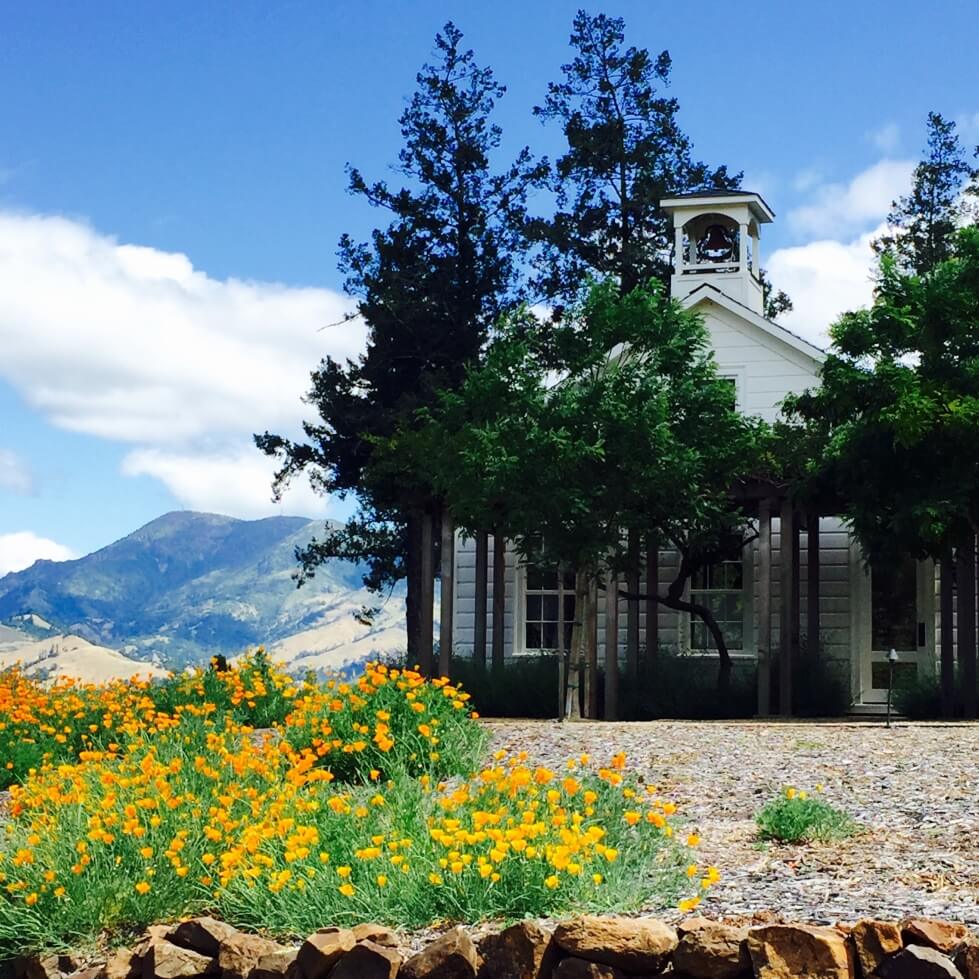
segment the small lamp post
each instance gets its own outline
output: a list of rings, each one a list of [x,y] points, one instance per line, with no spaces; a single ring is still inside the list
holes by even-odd
[[[887,658],[889,669],[887,696],[886,721],[886,727],[889,729],[891,725],[891,713],[892,693],[895,665],[898,661],[898,655],[895,649],[891,648]]]

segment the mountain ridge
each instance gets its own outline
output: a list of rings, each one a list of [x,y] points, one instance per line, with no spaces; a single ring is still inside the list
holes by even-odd
[[[294,551],[308,543],[324,522],[289,515],[250,520],[186,510],[166,513],[122,538],[83,557],[61,562],[45,560],[0,578],[0,621],[34,632],[25,616],[36,616],[57,633],[77,635],[94,644],[115,649],[132,658],[174,668],[207,661],[213,654],[233,655],[247,648],[263,644],[273,653],[280,644],[288,659],[305,659],[324,669],[358,658],[403,648],[404,601],[401,589],[388,600],[373,628],[355,624],[354,612],[377,599],[363,588],[361,567],[344,561],[329,561],[299,590],[293,577],[297,564]]]

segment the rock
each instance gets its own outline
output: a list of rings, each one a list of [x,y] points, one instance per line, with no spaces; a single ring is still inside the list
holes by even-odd
[[[105,979],[134,979],[140,973],[140,960],[133,950],[125,948],[119,948],[109,954],[104,969]]]
[[[74,955],[63,953],[57,956],[57,960],[58,968],[60,972],[67,975],[81,971],[81,963]]]
[[[399,979],[473,979],[476,975],[478,967],[478,959],[476,947],[468,936],[462,929],[457,927],[445,933],[426,947],[423,951],[413,956],[403,965],[399,974]]]
[[[749,929],[747,943],[757,979],[794,979],[800,975],[816,979],[850,979],[853,973],[850,960],[852,954],[844,937],[839,931],[826,927],[773,924]]]
[[[554,933],[554,941],[566,952],[576,957],[613,966],[626,972],[636,974],[660,972],[667,963],[678,942],[676,931],[657,919],[634,919],[615,917],[582,916],[558,925]]]
[[[674,969],[678,972],[701,979],[734,979],[751,975],[752,968],[747,946],[748,927],[732,925],[697,917],[682,922],[678,927],[679,942],[673,954]]]
[[[878,969],[878,975],[885,979],[963,979],[962,975],[949,958],[936,949],[922,945],[909,945],[902,951],[885,961]]]
[[[554,979],[629,979],[624,972],[612,966],[574,957],[563,958],[553,973]]]
[[[924,918],[909,918],[902,921],[900,926],[903,940],[906,946],[914,945],[932,948],[945,953],[953,952],[959,945],[971,937],[971,932],[965,925]]]
[[[181,922],[169,931],[166,937],[172,943],[212,957],[218,957],[221,942],[238,933],[237,929],[226,923],[209,916],[203,916]]]
[[[330,975],[330,979],[396,979],[403,958],[392,948],[383,946],[369,939],[363,939],[350,951],[343,956]]]
[[[15,971],[22,979],[61,979],[62,973],[58,955],[29,955],[21,959],[17,964]]]
[[[104,965],[94,965],[81,969],[77,969],[69,975],[69,979],[105,979]]]
[[[900,951],[903,947],[900,928],[896,923],[861,918],[849,931],[863,977],[868,977],[874,974],[884,959]]]
[[[523,921],[509,927],[499,934],[489,934],[478,943],[478,951],[484,961],[479,974],[484,979],[543,979],[550,976],[556,954],[556,948],[549,933],[534,921]]]
[[[275,942],[253,934],[236,931],[222,940],[219,947],[217,965],[223,979],[246,979],[264,956],[284,950],[284,947]]]
[[[966,941],[956,952],[953,957],[953,963],[965,979],[979,979],[979,945],[972,941]]]
[[[372,923],[368,923],[355,926],[352,930],[356,942],[367,941],[388,948],[397,948],[400,944],[397,934],[389,928],[383,925]]]
[[[310,936],[300,947],[296,961],[303,979],[324,979],[344,954],[352,950],[357,943],[352,930],[340,928],[328,928],[319,930]]]
[[[297,979],[299,971],[296,961],[299,949],[295,947],[289,948],[283,947],[262,955],[249,974],[247,979],[282,979],[286,977],[290,979]]]
[[[163,939],[151,942],[142,960],[142,979],[199,979],[215,971],[215,964],[213,958],[192,950],[183,948]]]

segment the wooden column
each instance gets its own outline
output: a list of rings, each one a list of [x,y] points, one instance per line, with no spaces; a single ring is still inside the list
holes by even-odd
[[[807,655],[811,657],[819,656],[820,651],[820,558],[819,519],[818,512],[808,512],[807,517],[807,642]]]
[[[627,601],[626,632],[626,673],[634,695],[638,672],[640,638],[639,633],[640,607],[638,597],[630,597]],[[640,537],[637,531],[629,530],[628,542],[629,569],[626,578],[626,589],[630,596],[638,596],[640,589]]]
[[[584,698],[587,718],[596,719],[598,715],[598,692],[597,675],[598,659],[597,655],[598,619],[597,579],[590,574],[584,629],[586,645],[586,652],[584,686]]]
[[[617,720],[618,714],[618,649],[619,627],[618,596],[618,579],[614,573],[608,572],[606,576],[605,643],[605,663],[604,720]]]
[[[504,642],[506,541],[501,533],[493,533],[493,585],[492,608],[492,668],[496,673],[504,668]]]
[[[793,512],[793,530],[791,542],[792,572],[793,597],[791,631],[790,637],[791,643],[791,656],[793,663],[798,661],[801,644],[801,546],[800,542],[801,522],[799,512]]]
[[[474,639],[474,661],[478,669],[485,670],[487,655],[487,628],[488,568],[488,532],[479,530],[475,538]]]
[[[785,717],[791,716],[792,694],[792,642],[795,625],[795,602],[796,590],[794,578],[793,542],[795,537],[795,523],[793,507],[787,499],[781,503],[780,518],[780,632],[779,655],[779,714]]]
[[[957,554],[957,629],[958,647],[957,652],[965,717],[973,720],[977,715],[977,685],[976,606],[976,539],[970,532],[960,544]]]
[[[455,528],[452,516],[447,509],[443,509],[441,521],[440,566],[441,587],[440,616],[440,637],[439,676],[449,677],[454,641],[454,606]]]
[[[758,698],[758,716],[763,717],[771,716],[771,695],[770,682],[772,633],[771,624],[771,583],[772,553],[771,514],[773,503],[769,500],[762,500],[759,504],[758,570],[757,688]]]
[[[557,627],[557,647],[558,699],[557,716],[558,720],[563,720],[565,716],[566,692],[566,679],[565,606],[564,569],[559,567],[558,572],[558,604]]]
[[[433,672],[434,588],[434,555],[433,522],[432,514],[426,511],[421,515],[420,602],[420,638],[419,661],[421,673],[425,676],[431,676]]]
[[[940,692],[941,710],[943,718],[951,718],[954,714],[955,675],[954,648],[953,566],[951,551],[940,561]]]
[[[658,592],[659,562],[658,541],[648,539],[646,553],[646,589],[647,597],[645,602],[646,624],[645,632],[646,664],[652,663],[657,658],[659,640],[658,617],[659,605],[652,596]]]

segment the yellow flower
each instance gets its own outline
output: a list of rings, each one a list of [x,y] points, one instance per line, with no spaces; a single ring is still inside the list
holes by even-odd
[[[688,913],[696,909],[701,900],[699,896],[693,897],[681,900],[678,904],[678,909],[684,913]]]
[[[148,882],[144,881],[139,881],[135,886],[135,891],[141,895],[145,895],[147,893],[151,890],[151,886]]]
[[[148,859],[152,857],[154,852],[152,847],[147,846],[140,849],[140,854],[143,858]]]
[[[443,883],[443,879],[440,875],[433,872],[428,875],[428,879],[430,883],[434,886],[441,886]]]
[[[353,869],[349,866],[341,866],[336,868],[336,872],[339,877],[346,879],[348,879]]]
[[[39,898],[38,894],[36,892],[32,892],[25,897],[25,902],[28,906],[32,906],[36,904]]]
[[[796,789],[792,787],[788,787],[785,791],[785,795],[788,800],[792,800],[796,797],[797,793]]]
[[[346,897],[350,897],[354,895],[356,889],[350,882],[342,884],[339,888],[339,892]]]
[[[689,847],[695,847],[699,845],[700,841],[700,836],[696,833],[692,833],[688,835],[686,842]]]
[[[545,879],[544,883],[547,888],[552,890],[557,888],[560,883],[559,878],[555,875],[551,875]]]
[[[602,884],[604,879],[602,875],[598,873],[594,873],[592,878],[594,883],[598,885]]]
[[[381,874],[377,876],[376,881],[379,887],[385,887],[388,882],[388,878],[385,874]]]

